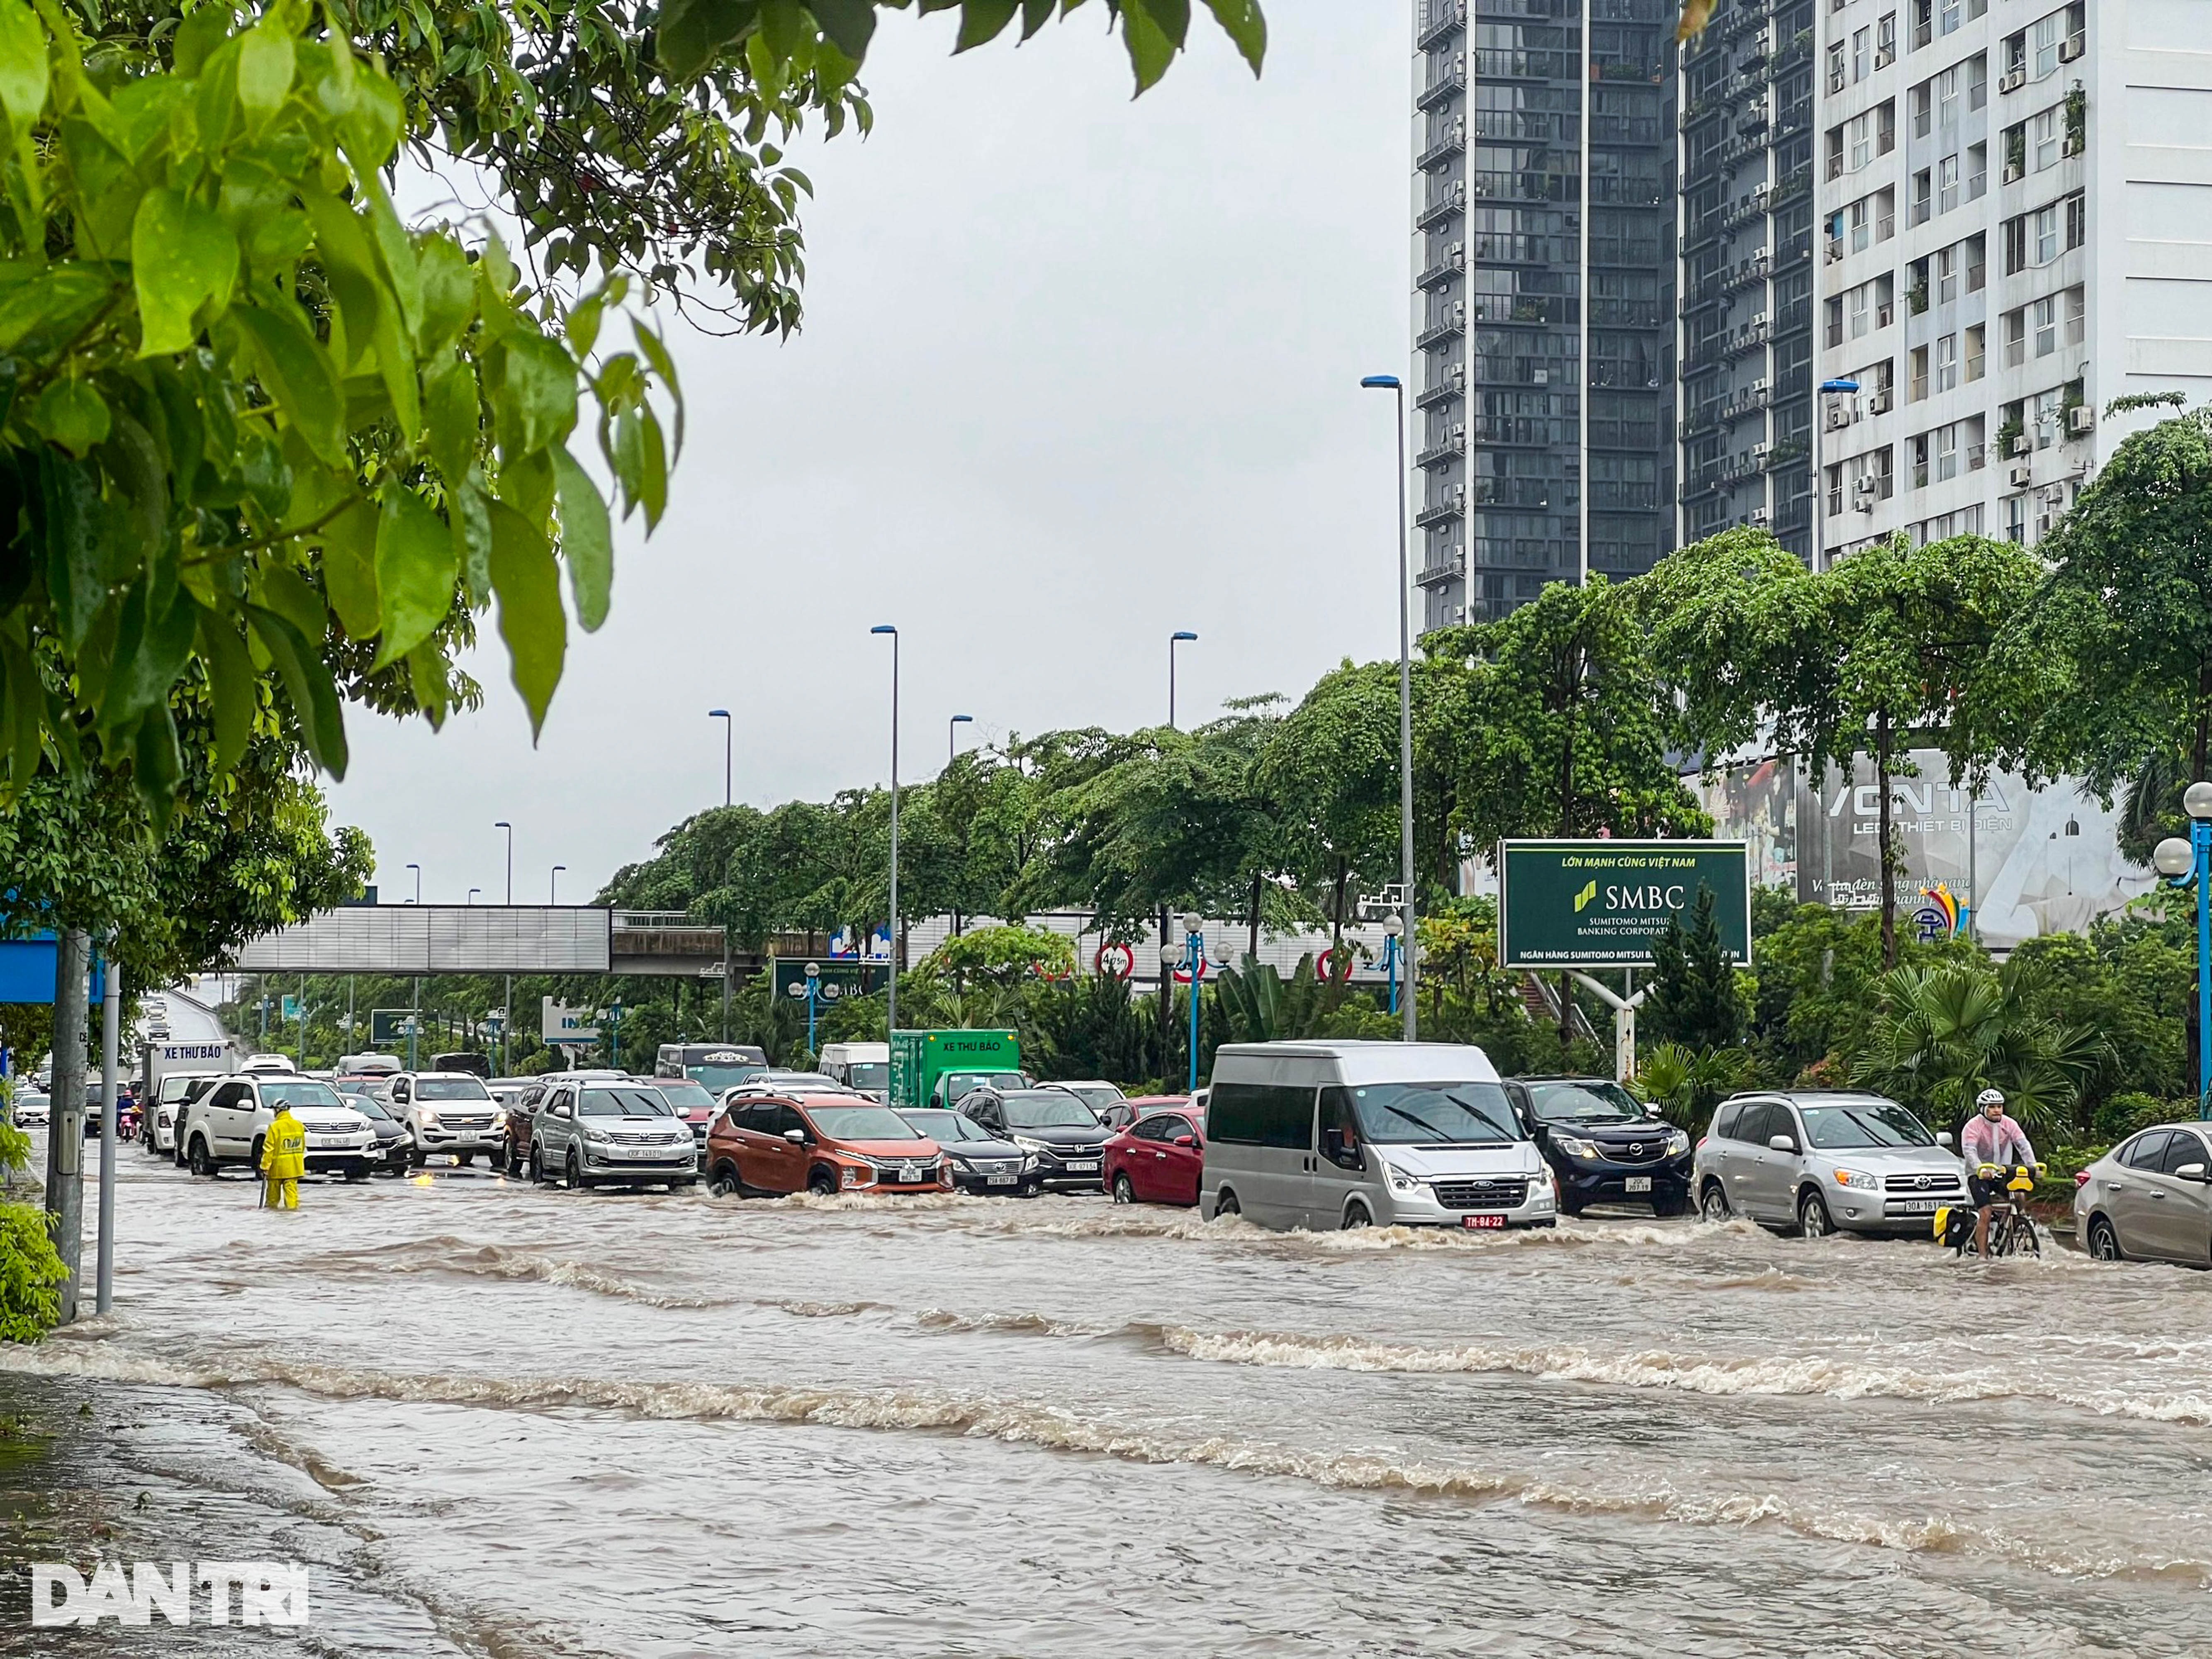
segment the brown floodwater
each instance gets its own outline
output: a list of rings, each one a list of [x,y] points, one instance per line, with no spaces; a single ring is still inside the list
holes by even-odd
[[[0,1355],[0,1653],[526,1656],[1485,1654],[2198,1655],[2212,1650],[2212,1275],[2049,1254],[2039,1261],[1966,1265],[1919,1243],[1780,1240],[1747,1224],[1588,1219],[1540,1233],[1288,1235],[1091,1199],[749,1201],[536,1189],[473,1170],[306,1189],[297,1214],[260,1212],[245,1180],[195,1181],[134,1150],[125,1154],[113,1322]],[[27,1562],[294,1559],[311,1565],[313,1621],[304,1631],[29,1630]]]

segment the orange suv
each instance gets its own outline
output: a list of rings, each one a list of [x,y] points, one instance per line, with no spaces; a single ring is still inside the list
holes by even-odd
[[[718,1196],[779,1195],[806,1191],[825,1195],[843,1192],[921,1193],[951,1190],[949,1165],[935,1142],[917,1134],[898,1114],[864,1096],[848,1093],[811,1093],[787,1097],[733,1093],[708,1130],[705,1159],[710,1191]]]

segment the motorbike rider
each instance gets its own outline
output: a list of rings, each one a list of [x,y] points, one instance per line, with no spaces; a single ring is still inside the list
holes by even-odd
[[[2039,1167],[2033,1148],[2021,1127],[2006,1114],[2003,1093],[1993,1087],[1983,1090],[1977,1098],[1977,1114],[1962,1128],[1959,1148],[1968,1173],[1970,1192],[1978,1213],[1976,1235],[1978,1253],[1986,1259],[1990,1212],[2004,1190],[2004,1183],[2014,1166]],[[1998,1173],[1986,1180],[1979,1171],[1992,1165]]]

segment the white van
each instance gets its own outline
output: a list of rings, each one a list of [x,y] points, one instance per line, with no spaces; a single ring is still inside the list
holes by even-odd
[[[1216,1055],[1207,1108],[1200,1207],[1206,1218],[1233,1212],[1267,1227],[1317,1230],[1399,1224],[1488,1229],[1555,1224],[1556,1193],[1547,1164],[1521,1125],[1492,1064],[1480,1048],[1467,1045],[1327,1040],[1223,1046]]]
[[[821,1050],[819,1070],[847,1088],[882,1099],[887,1097],[889,1089],[890,1046],[887,1042],[826,1043]]]

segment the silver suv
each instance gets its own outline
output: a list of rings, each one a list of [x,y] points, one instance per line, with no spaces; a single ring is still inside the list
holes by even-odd
[[[375,1085],[375,1093],[410,1132],[413,1143],[411,1162],[419,1168],[428,1156],[447,1154],[465,1167],[480,1152],[490,1160],[505,1147],[505,1114],[478,1077],[468,1073],[414,1072],[399,1073]]]
[[[1911,1110],[1886,1097],[1859,1092],[1790,1091],[1735,1096],[1720,1104],[1692,1161],[1692,1188],[1703,1218],[1715,1222],[1737,1214],[1773,1228],[1791,1228],[1808,1237],[1838,1231],[1930,1233],[1935,1211],[1965,1197],[1964,1170],[1946,1134],[1932,1134]]]
[[[696,1184],[698,1159],[692,1130],[652,1085],[630,1080],[603,1081],[556,1082],[538,1102],[532,1125],[531,1164],[536,1179],[560,1178],[571,1189],[598,1184],[665,1184],[672,1189]]]

